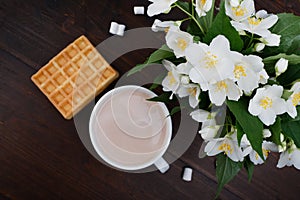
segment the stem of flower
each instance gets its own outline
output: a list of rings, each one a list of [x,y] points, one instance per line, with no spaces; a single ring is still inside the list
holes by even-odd
[[[187,17],[187,18],[180,20],[181,23],[191,19],[191,17]]]
[[[212,24],[214,15],[215,1],[216,0],[212,0],[212,5],[211,10],[209,14],[210,14],[209,19],[210,19],[209,23],[209,27],[208,27],[209,29]]]
[[[252,32],[251,38],[248,44],[246,49],[247,49],[251,46],[251,42],[252,43],[254,38],[254,34]]]
[[[194,0],[191,0],[192,8],[192,16],[194,16]]]
[[[185,13],[190,17],[192,18],[190,19],[194,19],[193,20],[197,25],[200,29],[203,34],[205,34],[205,32],[201,25],[200,24],[193,15],[192,15],[187,11],[181,7],[176,3],[175,2],[176,7],[177,7]]]

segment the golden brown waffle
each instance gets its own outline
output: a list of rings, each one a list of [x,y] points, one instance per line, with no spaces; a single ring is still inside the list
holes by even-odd
[[[91,100],[102,91],[114,80],[118,77],[118,72],[111,67],[89,41],[85,36],[81,36],[63,50],[30,78],[47,97],[62,115],[65,119],[70,119],[86,105]]]

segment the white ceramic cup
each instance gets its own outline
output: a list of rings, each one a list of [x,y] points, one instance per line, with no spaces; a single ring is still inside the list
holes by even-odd
[[[163,174],[169,167],[168,163],[162,158],[170,143],[172,134],[172,124],[168,109],[163,103],[146,101],[146,99],[156,96],[156,94],[145,88],[133,85],[128,85],[115,88],[102,96],[96,104],[91,114],[89,125],[90,138],[94,148],[98,155],[108,164],[122,170],[141,170],[154,164]],[[135,113],[134,109],[139,109],[138,117],[141,112],[148,109],[142,107],[136,108],[132,101],[135,99],[141,99],[144,94],[146,98],[137,105],[141,105],[150,106],[146,118],[149,117],[148,122],[142,126],[139,125],[139,119],[135,117],[131,118],[130,114]],[[161,113],[161,119],[150,118],[152,117],[158,117],[157,113]],[[112,126],[109,122],[114,121]],[[144,132],[150,132],[147,134]]]

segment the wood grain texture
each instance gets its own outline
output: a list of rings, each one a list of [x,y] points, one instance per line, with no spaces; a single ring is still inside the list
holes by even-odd
[[[124,0],[27,0],[23,1],[11,0],[0,0],[0,174],[0,199],[213,199],[217,186],[214,165],[214,158],[198,159],[198,152],[202,142],[198,134],[189,149],[182,157],[171,165],[171,169],[164,175],[157,172],[142,174],[130,174],[114,170],[97,161],[85,148],[78,137],[73,121],[64,120],[42,93],[34,85],[30,80],[31,76],[69,43],[82,34],[86,35],[94,45],[98,44],[111,36],[108,32],[110,22],[115,21],[126,24],[128,29],[151,26],[153,19],[145,16],[135,16],[132,10],[134,5],[148,5],[148,1],[134,0],[130,1]],[[247,176],[244,170],[229,184],[224,188],[219,199],[299,199],[300,189],[300,172],[292,168],[277,169],[276,164],[279,156],[273,153],[266,164],[256,167],[252,183],[248,183]],[[272,13],[285,12],[292,12],[300,16],[300,0],[256,0],[256,9],[265,9]],[[122,75],[135,65],[144,61],[151,51],[146,49],[127,53],[116,60],[112,64]],[[182,168],[187,165],[194,168],[193,181],[189,183],[183,182],[181,178]],[[179,17],[175,10],[169,18]],[[175,116],[174,122],[180,122]],[[112,84],[106,91],[113,88]],[[167,15],[161,18],[168,19]]]

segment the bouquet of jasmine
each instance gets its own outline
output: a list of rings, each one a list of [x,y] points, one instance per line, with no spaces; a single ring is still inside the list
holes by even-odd
[[[203,124],[199,132],[205,143],[204,153],[208,156],[217,156],[216,173],[219,183],[218,194],[226,183],[232,179],[243,167],[248,171],[249,179],[251,179],[254,165],[263,164],[271,151],[280,153],[277,167],[292,166],[300,170],[300,28],[300,17],[290,14],[270,14],[263,10],[255,11],[254,0],[229,0],[221,1],[216,16],[214,12],[216,6],[214,0],[197,0],[189,2],[183,2],[175,0],[150,0],[150,4],[147,12],[149,16],[167,13],[173,8],[177,8],[186,14],[187,18],[175,21],[165,21],[155,20],[152,27],[153,31],[166,31],[166,45],[152,54],[146,63],[162,63],[168,71],[167,75],[162,80],[163,91],[168,92],[171,99],[174,93],[181,98],[188,97],[189,105],[194,109],[190,114],[193,119]],[[215,117],[219,114],[210,110],[213,105],[218,106],[227,105],[228,109],[224,124],[219,124]],[[199,104],[204,97],[210,99],[210,105],[204,106]],[[137,65],[130,73],[136,72],[147,65]],[[182,27],[186,27],[184,31]]]

